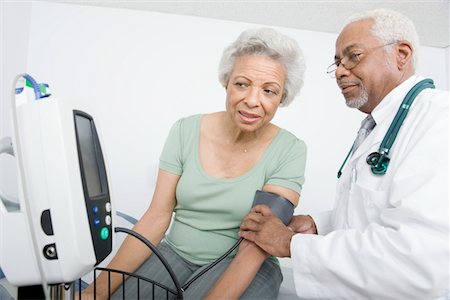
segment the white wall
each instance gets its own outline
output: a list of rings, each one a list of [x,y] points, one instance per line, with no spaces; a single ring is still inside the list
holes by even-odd
[[[446,86],[447,84],[446,90],[449,90],[450,88],[450,61],[449,57],[450,53],[450,46],[447,46],[445,49],[445,66],[446,70],[445,77],[447,79],[446,82]],[[450,6],[450,1],[449,4]]]
[[[217,80],[217,67],[223,48],[235,39],[242,30],[259,25],[192,17],[139,11],[47,3],[21,4],[31,10],[31,18],[13,3],[6,4],[8,15],[2,30],[9,36],[19,35],[21,39],[8,39],[8,43],[1,43],[4,53],[2,65],[11,64],[1,82],[10,90],[9,83],[16,73],[22,72],[26,61],[26,71],[39,81],[49,83],[55,96],[62,98],[71,98],[93,115],[103,138],[103,149],[108,159],[113,199],[117,209],[139,217],[147,206],[152,194],[159,155],[167,133],[172,123],[180,117],[198,113],[205,113],[224,109],[225,92]],[[306,213],[331,208],[337,171],[353,140],[363,115],[357,111],[348,109],[333,80],[324,71],[333,59],[335,34],[278,28],[298,41],[305,53],[307,65],[305,86],[300,95],[291,106],[279,110],[274,122],[305,140],[308,146],[307,179],[298,213]],[[434,78],[438,88],[448,89],[448,67],[438,61],[448,62],[448,51],[439,48],[421,47],[419,73]],[[9,109],[8,98],[3,91],[0,134],[7,135],[10,128],[4,117]],[[30,23],[29,35],[22,25],[17,27],[15,16]],[[0,181],[10,170],[2,167]]]

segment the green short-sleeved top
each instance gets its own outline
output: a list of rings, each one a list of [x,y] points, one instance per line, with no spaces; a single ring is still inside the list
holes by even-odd
[[[238,177],[226,179],[209,176],[203,169],[200,162],[198,148],[202,115],[195,115],[177,121],[172,127],[169,134],[160,157],[160,169],[181,176],[176,189],[176,195],[177,201],[173,223],[166,238],[167,243],[181,256],[190,262],[201,265],[208,263],[218,258],[238,240],[238,232],[241,222],[246,214],[250,211],[256,190],[261,190],[265,184],[277,185],[288,188],[300,194],[304,180],[304,176],[306,157],[306,147],[305,143],[286,130],[281,129],[275,137],[255,166],[244,174]]]

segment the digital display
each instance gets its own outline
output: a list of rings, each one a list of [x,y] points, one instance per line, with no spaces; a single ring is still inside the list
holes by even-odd
[[[100,179],[98,160],[97,159],[95,141],[93,133],[93,128],[91,120],[83,116],[77,115],[75,117],[77,135],[78,139],[80,155],[81,155],[80,160],[83,167],[84,175],[89,197],[93,197],[102,193],[102,187]]]

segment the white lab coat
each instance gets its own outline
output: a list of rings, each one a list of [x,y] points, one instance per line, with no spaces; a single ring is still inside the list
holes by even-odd
[[[292,239],[291,246],[296,292],[303,299],[392,299],[405,300],[446,299],[449,285],[449,123],[448,114],[449,92],[427,89],[421,92],[415,100],[390,152],[391,161],[386,174],[382,176],[373,175],[366,161],[367,155],[377,150],[404,97],[411,87],[423,78],[413,76],[388,94],[372,113],[377,125],[349,160],[337,185],[335,206],[332,212],[314,216],[319,235],[296,234]]]

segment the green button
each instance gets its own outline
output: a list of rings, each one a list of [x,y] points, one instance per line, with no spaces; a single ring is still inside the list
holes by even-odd
[[[107,227],[103,227],[100,232],[100,237],[101,239],[106,240],[109,236],[109,229]]]

